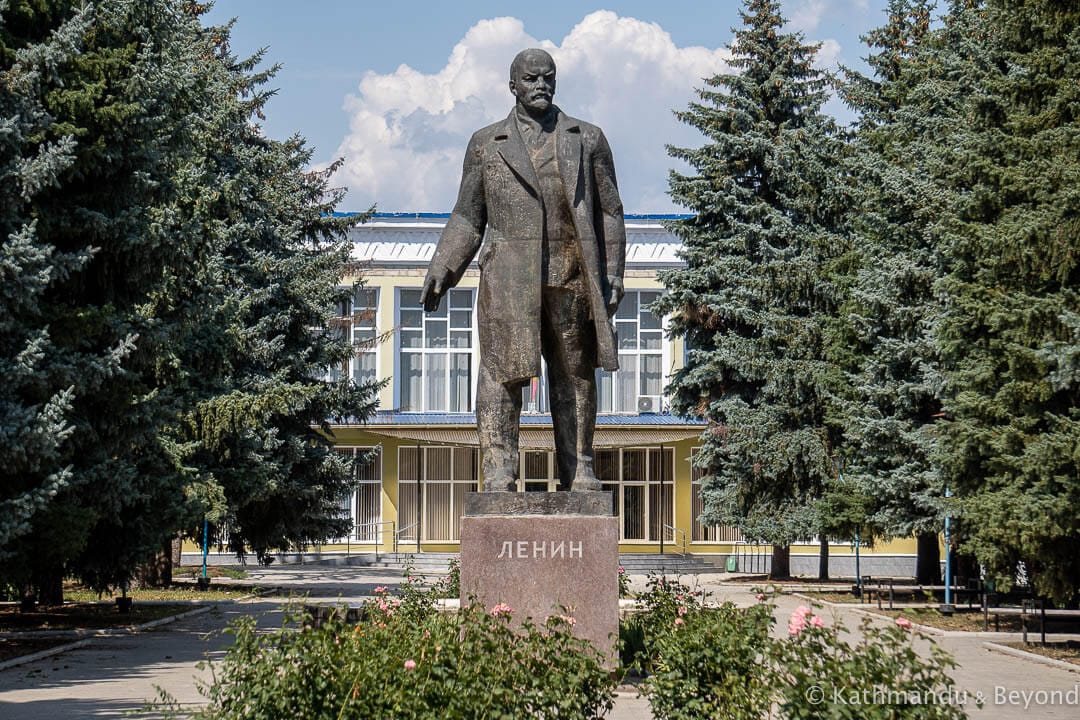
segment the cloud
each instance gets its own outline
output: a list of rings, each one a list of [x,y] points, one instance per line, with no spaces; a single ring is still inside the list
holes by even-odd
[[[366,73],[355,94],[347,97],[343,106],[350,117],[350,130],[334,155],[346,159],[335,180],[349,188],[348,208],[364,208],[376,202],[380,211],[450,211],[456,194],[465,147],[472,132],[505,116],[514,103],[507,87],[509,62],[523,47],[544,47],[554,56],[558,69],[557,103],[569,114],[595,123],[604,130],[613,149],[624,205],[628,212],[669,212],[677,210],[666,195],[668,170],[675,164],[664,149],[665,143],[694,146],[703,142],[697,131],[675,120],[672,110],[685,108],[704,78],[725,70],[728,50],[677,46],[659,25],[600,11],[587,15],[558,44],[530,36],[519,19],[504,17],[477,22],[454,47],[444,68],[427,75],[404,64],[389,74]]]
[[[826,70],[834,70],[841,59],[842,48],[839,42],[832,38],[820,41],[820,47],[816,55],[814,63],[816,67]]]
[[[787,28],[791,30],[804,32],[808,35],[814,34],[830,6],[823,0],[801,0],[794,4],[794,8],[786,13],[788,21]]]

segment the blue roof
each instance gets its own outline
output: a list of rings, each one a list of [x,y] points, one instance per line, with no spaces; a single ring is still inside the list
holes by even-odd
[[[378,411],[363,424],[380,425],[450,425],[454,426],[475,425],[477,416],[473,413],[404,412],[386,411]],[[597,419],[597,426],[703,426],[707,424],[704,420],[693,419],[669,414],[598,414]],[[543,414],[521,413],[521,425],[544,426],[552,424],[551,414]]]
[[[381,218],[388,219],[446,219],[450,218],[450,213],[424,212],[377,212],[372,214],[372,220]],[[670,221],[691,218],[693,214],[664,214],[644,213],[642,214],[624,214],[624,218],[628,220],[641,220]],[[332,212],[332,217],[351,217],[364,214],[360,212]]]

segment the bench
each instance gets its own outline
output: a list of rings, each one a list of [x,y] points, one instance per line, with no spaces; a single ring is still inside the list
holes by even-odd
[[[862,587],[863,601],[871,601],[876,598],[878,609],[883,609],[882,600],[887,597],[888,601],[888,609],[894,609],[894,601],[897,596],[914,597],[927,593],[932,599],[934,592],[943,593],[946,589],[945,585],[924,585],[898,584],[891,579],[873,584],[865,584],[871,578],[866,578]],[[974,606],[974,601],[981,598],[984,593],[983,588],[955,586],[951,587],[953,596],[962,601],[966,598],[969,608]],[[985,601],[980,604],[985,606]]]
[[[1032,624],[1037,620],[1042,643],[1045,644],[1046,626],[1048,621],[1073,621],[1080,622],[1080,610],[1056,609],[1047,609],[1041,606],[1037,607],[1033,601],[1024,601],[1021,607],[984,607],[983,611],[984,619],[983,625],[984,631],[988,630],[989,615],[994,617],[994,631],[999,632],[1001,617],[1020,617],[1024,644],[1028,643],[1028,632]]]

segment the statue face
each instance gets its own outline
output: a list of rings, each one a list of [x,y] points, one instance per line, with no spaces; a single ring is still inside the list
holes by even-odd
[[[543,114],[551,107],[556,85],[556,69],[553,61],[547,53],[537,52],[527,54],[515,61],[509,85],[511,91],[516,97],[519,104],[532,114]]]

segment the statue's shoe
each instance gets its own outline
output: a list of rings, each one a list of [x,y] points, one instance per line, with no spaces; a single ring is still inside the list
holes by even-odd
[[[601,484],[593,474],[583,474],[575,477],[571,485],[570,491],[600,491],[602,488]]]
[[[517,480],[511,476],[505,475],[497,475],[489,479],[484,479],[482,490],[484,492],[517,492]]]

